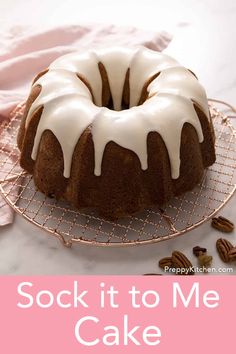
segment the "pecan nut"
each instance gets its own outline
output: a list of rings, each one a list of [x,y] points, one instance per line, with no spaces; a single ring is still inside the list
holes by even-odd
[[[196,257],[200,257],[199,256],[207,253],[207,249],[199,246],[195,246],[194,248],[193,246],[193,253]]]
[[[230,250],[234,248],[230,241],[226,240],[228,239],[223,239],[221,238],[217,240],[216,245],[217,250],[219,255],[223,262],[228,263],[230,261],[229,252]]]
[[[177,251],[174,251],[172,254],[172,263],[175,268],[179,269],[179,271],[181,274],[188,275],[193,275],[194,273],[193,266],[189,259],[181,252]]]
[[[229,260],[232,261],[236,261],[236,247],[235,247],[231,248],[232,249],[228,252]]]
[[[229,220],[221,216],[213,218],[212,219],[211,226],[216,229],[222,232],[229,233],[233,231],[234,229],[234,224]]]
[[[161,258],[163,259],[159,260],[159,267],[163,269],[165,269],[165,267],[169,267],[169,269],[172,265],[172,257],[164,257],[166,258]]]

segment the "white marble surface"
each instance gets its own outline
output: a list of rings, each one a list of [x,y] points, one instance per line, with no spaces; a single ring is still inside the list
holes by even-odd
[[[23,1],[9,0],[6,2],[0,1],[1,28],[8,27],[10,18],[13,25],[23,24],[27,23],[42,26],[66,23],[99,22],[133,25],[148,29],[166,29],[174,34],[174,40],[166,51],[197,73],[200,80],[206,88],[208,96],[225,100],[236,105],[236,73],[235,68],[236,46],[236,4],[235,0],[175,1],[150,0],[140,1],[126,0],[112,1],[104,0],[100,1],[90,0],[83,1],[77,0],[60,1],[56,0],[29,0]],[[199,244],[208,248],[209,254],[214,256],[214,267],[225,267],[216,253],[215,248],[216,239],[223,236],[207,223],[188,233],[173,240],[147,246],[124,248],[99,248],[88,246],[76,245],[71,249],[64,248],[57,240],[47,237],[46,233],[31,225],[20,217],[16,216],[14,224],[0,229],[0,274],[20,274],[24,275],[49,274],[141,274],[149,272],[158,272],[158,261],[160,257],[168,255],[175,249],[182,250],[197,264],[191,254],[192,247]],[[235,211],[236,205],[235,196],[220,213],[236,223]],[[22,17],[18,9],[26,5],[32,16]],[[222,235],[236,244],[236,233],[229,235]],[[236,274],[236,266],[233,266],[233,274]]]

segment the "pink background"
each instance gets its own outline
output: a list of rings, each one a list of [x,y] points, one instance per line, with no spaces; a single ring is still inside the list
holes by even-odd
[[[28,354],[55,353],[59,354],[90,353],[119,353],[125,349],[127,353],[170,353],[177,350],[183,354],[197,354],[201,352],[219,354],[232,347],[235,334],[235,327],[230,319],[236,312],[235,292],[236,288],[236,276],[228,277],[211,276],[205,277],[169,277],[95,276],[88,277],[82,276],[64,276],[59,277],[1,277],[0,328],[1,337],[0,344],[0,351],[7,354],[20,353]],[[126,347],[122,345],[109,347],[102,344],[91,347],[86,347],[78,343],[74,335],[74,328],[76,323],[81,317],[89,315],[101,318],[99,325],[88,323],[86,336],[92,340],[96,336],[103,335],[102,326],[113,325],[121,325],[121,321],[125,313],[129,314],[130,325],[139,325],[143,326],[156,325],[162,331],[161,343],[157,346],[142,345],[138,347],[132,344]],[[30,292],[32,295],[43,289],[47,289],[55,293],[64,289],[72,289],[74,280],[78,281],[80,289],[89,291],[89,296],[85,298],[90,306],[88,309],[79,308],[75,309],[61,309],[56,306],[48,309],[42,309],[35,306],[29,309],[21,309],[16,306],[18,300],[22,302],[22,298],[17,294],[17,285],[22,282],[31,282],[35,285]],[[172,308],[172,283],[178,281],[183,291],[189,291],[194,282],[200,281],[200,308],[196,309],[193,305],[185,309],[181,303],[177,310]],[[135,309],[131,308],[127,292],[134,285],[141,290],[156,290],[160,296],[160,305],[154,309],[143,308]],[[120,307],[116,309],[99,309],[100,282],[104,282],[107,286],[114,285],[120,292],[118,296]],[[203,292],[213,290],[218,292],[220,297],[219,306],[214,309],[205,308],[201,300]],[[137,339],[141,337],[137,335]]]

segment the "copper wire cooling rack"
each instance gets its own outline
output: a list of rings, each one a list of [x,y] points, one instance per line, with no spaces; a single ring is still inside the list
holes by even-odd
[[[236,188],[236,131],[231,124],[229,119],[230,113],[226,114],[211,104],[213,100],[209,100],[210,109],[213,119],[216,135],[216,148],[217,160],[215,164],[206,170],[202,182],[193,190],[173,199],[169,204],[162,209],[157,208],[148,209],[133,216],[118,220],[118,222],[111,222],[103,219],[94,212],[85,213],[74,209],[66,203],[46,197],[36,189],[31,176],[23,171],[19,165],[19,152],[16,145],[16,137],[24,106],[22,103],[12,113],[12,119],[1,127],[0,134],[0,140],[5,143],[0,149],[0,190],[7,203],[18,213],[30,222],[47,231],[49,235],[57,237],[65,246],[69,247],[74,243],[80,243],[101,246],[122,246],[146,244],[170,239],[180,235],[198,226],[210,218],[223,207],[232,196]],[[232,106],[227,105],[231,112],[235,112]]]

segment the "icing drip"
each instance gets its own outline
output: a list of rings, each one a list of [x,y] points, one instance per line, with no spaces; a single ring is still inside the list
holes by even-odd
[[[195,128],[200,142],[204,141],[201,126],[192,102],[197,102],[209,120],[209,114],[206,93],[193,74],[169,56],[143,48],[134,49],[114,48],[82,53],[75,53],[66,55],[58,59],[51,64],[48,72],[38,79],[33,86],[41,85],[41,92],[30,108],[26,121],[26,128],[34,112],[43,105],[42,115],[36,133],[32,155],[32,159],[36,160],[41,137],[45,130],[51,130],[58,140],[62,149],[64,161],[64,177],[70,177],[72,159],[75,147],[81,135],[87,127],[91,125],[95,154],[94,175],[100,176],[104,150],[108,142],[113,141],[119,145],[136,153],[140,160],[141,167],[144,171],[148,168],[147,161],[147,134],[153,130],[160,134],[166,146],[170,160],[172,179],[179,178],[181,133],[184,124],[189,123]],[[106,69],[115,111],[102,106],[102,81],[98,65],[100,61]],[[121,111],[123,90],[126,73],[130,69],[129,83],[130,87],[130,108],[125,110]],[[149,85],[147,89],[149,97],[142,105],[137,106],[145,83],[157,73],[161,73]],[[93,104],[91,92],[79,77],[84,78],[92,89],[94,100]]]

